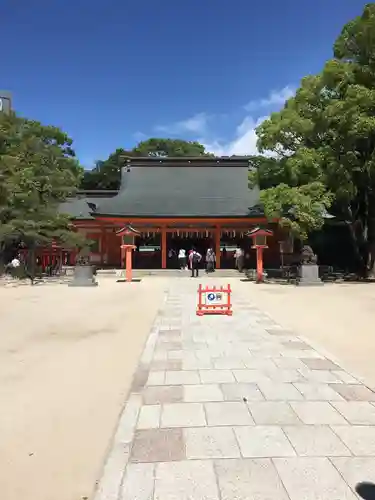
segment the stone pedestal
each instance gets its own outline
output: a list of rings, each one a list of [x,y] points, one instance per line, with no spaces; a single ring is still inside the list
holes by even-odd
[[[300,279],[298,283],[299,286],[319,286],[324,285],[319,276],[319,269],[318,265],[314,264],[310,264],[306,265],[302,264],[300,267],[300,271],[299,273]]]
[[[68,286],[79,287],[88,287],[99,286],[94,276],[94,266],[87,265],[89,266],[75,266],[74,271],[74,276],[73,281],[70,282]]]

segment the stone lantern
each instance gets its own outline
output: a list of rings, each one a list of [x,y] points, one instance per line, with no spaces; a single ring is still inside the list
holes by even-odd
[[[273,230],[265,229],[257,227],[252,230],[246,233],[246,236],[251,236],[253,244],[252,247],[256,249],[257,270],[256,271],[257,276],[255,282],[260,283],[264,281],[263,268],[263,250],[268,247],[267,242],[267,238],[273,235]]]

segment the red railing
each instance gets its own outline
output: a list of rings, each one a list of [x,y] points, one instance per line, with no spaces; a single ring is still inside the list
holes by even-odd
[[[231,299],[231,293],[232,293],[230,285],[218,287],[215,286],[211,287],[206,286],[204,289],[200,283],[198,290],[198,301],[196,313],[199,317],[208,314],[218,314],[231,316],[233,313]]]

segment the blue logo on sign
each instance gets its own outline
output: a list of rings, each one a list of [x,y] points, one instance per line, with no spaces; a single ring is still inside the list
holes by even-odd
[[[213,293],[209,293],[207,297],[208,300],[211,301],[215,300],[215,294]]]

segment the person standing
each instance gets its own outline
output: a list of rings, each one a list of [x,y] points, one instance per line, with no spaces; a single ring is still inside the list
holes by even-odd
[[[181,270],[187,269],[186,268],[186,250],[182,248],[179,251],[178,256],[179,266]]]
[[[240,257],[242,252],[238,244],[237,247],[234,253],[235,265],[235,269],[239,270]]]
[[[215,268],[216,257],[215,253],[212,248],[210,248],[207,250],[206,257],[206,271],[207,273],[212,272],[214,272]]]
[[[189,253],[189,258],[191,270],[192,272],[191,277],[198,277],[199,275],[199,268],[202,257],[194,248],[190,254]]]

